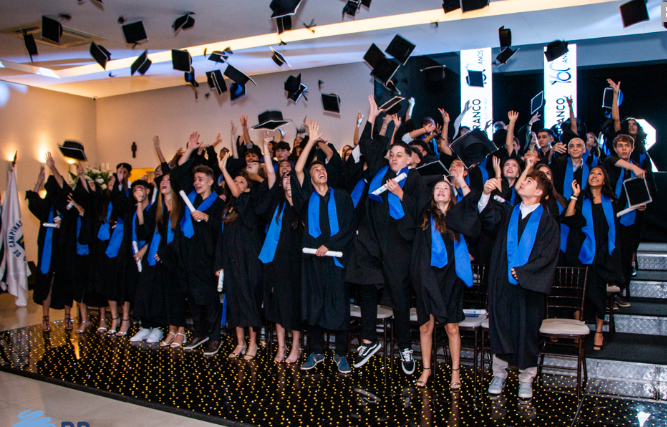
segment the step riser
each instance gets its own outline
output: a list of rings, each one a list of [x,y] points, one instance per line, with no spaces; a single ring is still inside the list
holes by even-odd
[[[667,336],[667,318],[663,317],[631,315],[627,315],[615,313],[614,316],[615,324],[617,333],[626,333],[646,335],[650,335]]]
[[[656,298],[667,299],[667,283],[663,282],[653,281],[634,281],[634,280],[630,282],[630,287],[631,297],[646,298]]]
[[[645,253],[637,252],[637,265],[639,269],[646,270],[667,270],[667,254],[662,253],[658,254]]]

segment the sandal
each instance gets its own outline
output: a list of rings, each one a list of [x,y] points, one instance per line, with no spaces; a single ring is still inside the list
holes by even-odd
[[[593,350],[596,351],[602,351],[604,347],[604,344],[599,345],[595,345],[594,343]],[[595,332],[596,336],[598,334],[603,335],[603,333],[601,332]]]
[[[286,360],[286,356],[283,352],[283,357],[281,358],[279,358],[277,354],[275,358],[274,357],[274,362],[279,363],[280,363]],[[285,347],[279,347],[278,353],[280,353],[281,348],[283,351],[287,348]]]
[[[73,328],[73,322],[70,316],[70,314],[66,314],[64,319],[65,325],[65,330],[72,330]]]
[[[229,360],[230,359],[237,359],[242,355],[244,354],[247,348],[246,344],[242,345],[236,346],[234,351],[228,355]],[[236,351],[240,349],[242,351]]]
[[[248,361],[254,359],[257,353],[258,348],[256,344],[255,346],[250,346],[246,352],[246,353],[243,359]],[[254,352],[253,350],[254,348]]]
[[[116,336],[120,336],[122,337],[127,335],[128,333],[128,331],[123,332],[121,331],[120,331],[116,333]],[[122,319],[121,323],[121,327],[123,322],[130,322],[131,319]],[[129,331],[129,328],[128,329]]]
[[[76,333],[79,334],[83,334],[87,328],[91,325],[91,322],[89,320],[85,320],[81,322],[80,321],[79,329],[76,330]]]
[[[181,343],[175,342],[174,343],[175,339],[171,341],[170,348],[176,348],[181,347],[181,346],[186,344],[187,342],[186,335],[182,333],[176,333],[176,336],[180,335],[183,336],[183,340]]]
[[[285,359],[285,362],[288,364],[292,364],[296,363],[300,359],[301,353],[301,349],[298,349],[298,354],[296,357],[296,358],[289,357]]]
[[[417,380],[415,384],[418,388],[422,388],[426,387],[427,381],[428,383],[428,378],[430,378],[430,372],[428,377],[426,381]],[[431,369],[429,366],[428,368],[424,367],[423,370],[426,371],[428,370],[429,372]]]
[[[49,316],[43,316],[43,321],[42,326],[43,332],[49,332],[51,331],[49,319]]]
[[[454,392],[458,392],[461,390],[461,386],[462,386],[461,382],[452,382],[450,385],[450,390]],[[452,372],[457,372],[461,369],[459,368],[455,369],[452,369]],[[454,387],[457,386],[459,387]]]
[[[97,332],[103,332],[107,331],[108,328],[105,326],[106,327],[99,326],[101,327],[98,327]],[[100,324],[101,326],[102,322],[105,322],[106,325],[106,318],[100,318]]]
[[[176,336],[176,333],[172,332],[169,332],[165,338],[160,344],[160,347],[165,347],[170,346],[170,345],[174,340]],[[166,339],[171,335],[175,337],[170,340]]]
[[[117,332],[116,328],[118,327],[116,326],[112,326],[112,329],[109,329],[107,333],[109,335],[115,335]],[[112,315],[112,325],[116,324],[114,323],[120,318],[118,317],[113,317]]]

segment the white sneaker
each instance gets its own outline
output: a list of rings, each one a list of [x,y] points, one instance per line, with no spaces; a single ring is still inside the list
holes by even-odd
[[[533,396],[532,386],[532,382],[521,382],[519,388],[518,397],[522,399],[531,399]]]
[[[135,335],[131,337],[129,341],[132,342],[139,342],[144,340],[149,337],[153,330],[152,328],[140,328],[140,329]]]
[[[159,328],[153,328],[152,332],[150,334],[146,340],[147,343],[156,343],[160,341],[163,337],[163,333],[161,329]]]

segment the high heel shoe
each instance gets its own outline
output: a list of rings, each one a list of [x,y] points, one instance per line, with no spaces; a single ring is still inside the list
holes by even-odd
[[[450,390],[453,392],[458,392],[462,389],[461,388],[462,385],[460,381],[458,382],[451,382],[450,386]],[[460,370],[460,368],[456,368],[458,369],[452,369],[452,372],[459,372]],[[457,387],[454,386],[459,386]]]
[[[109,329],[105,326],[106,327],[99,326],[101,327],[98,327],[97,332],[101,332],[102,333],[108,330]],[[100,324],[101,326],[102,322],[105,322],[106,325],[106,318],[100,318]]]
[[[279,363],[280,363],[286,360],[286,355],[283,353],[283,357],[281,358],[279,358],[277,354],[275,358],[274,357],[274,362]],[[284,352],[286,348],[286,347],[279,347],[278,354],[282,348],[283,352]]]
[[[247,348],[246,343],[242,345],[236,346],[234,351],[228,355],[229,360],[230,359],[237,359],[246,352]],[[240,349],[242,351],[236,351]]]
[[[253,346],[249,346],[244,357],[244,360],[249,361],[255,358],[258,349],[257,345]]]
[[[108,330],[107,334],[110,335],[115,335],[117,332],[116,327],[117,329],[117,326],[113,326],[115,323],[119,318],[120,317],[113,317],[112,315],[112,328]]]
[[[80,322],[79,329],[76,330],[76,333],[79,334],[83,334],[87,328],[91,325],[91,322],[87,320]]]
[[[180,333],[175,334],[178,336],[179,335],[183,336],[183,341],[180,343],[171,341],[173,342],[170,344],[170,348],[177,348],[182,346],[186,344],[187,342],[186,334]]]
[[[173,342],[176,336],[176,333],[172,332],[168,332],[167,336],[165,338],[161,343],[160,341],[160,347],[165,347],[170,346],[172,342]],[[169,336],[173,336],[174,338],[168,339]]]
[[[72,330],[73,328],[73,322],[69,314],[66,314],[65,317],[64,321],[65,323],[65,330]]]
[[[49,316],[43,316],[43,322],[42,324],[43,332],[50,332],[51,330],[50,325]]]
[[[600,344],[602,345],[594,345],[593,348],[594,351],[602,351],[604,347],[604,344]],[[604,336],[602,332],[595,332],[595,335],[599,334],[603,336],[604,339]]]
[[[425,388],[431,375],[430,376],[430,372],[429,372],[429,376],[427,377],[426,381],[423,381],[419,380],[415,382],[415,385],[419,388]],[[426,368],[425,366],[422,370],[426,371],[430,371],[432,369],[430,367]]]
[[[126,331],[124,332],[120,331],[116,333],[116,336],[124,337],[125,336],[128,334],[128,331]],[[130,322],[131,319],[122,319],[121,323],[121,327],[124,322]]]
[[[298,354],[296,357],[296,358],[289,357],[285,359],[285,362],[288,364],[292,364],[297,363],[300,358],[301,354],[301,349],[298,349]]]

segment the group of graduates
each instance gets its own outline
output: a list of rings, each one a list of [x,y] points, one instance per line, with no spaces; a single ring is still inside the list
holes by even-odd
[[[510,364],[520,369],[520,398],[532,397],[532,382],[537,372],[539,331],[557,265],[589,267],[586,299],[596,320],[595,349],[601,349],[607,284],[627,285],[633,273],[633,254],[637,248],[645,206],[619,218],[614,214],[627,206],[623,179],[650,176],[650,160],[644,146],[645,135],[635,120],[621,121],[618,109],[619,84],[609,81],[615,92],[613,114],[604,138],[612,154],[606,156],[598,141],[572,113],[557,135],[552,129],[532,130],[537,115],[514,136],[518,113],[509,112],[509,123],[495,122],[494,140],[500,148],[478,164],[469,165],[451,150],[452,141],[473,131],[460,125],[467,108],[451,127],[448,114],[441,109],[442,125],[427,117],[418,128],[412,120],[413,98],[405,118],[385,114],[380,130],[375,121],[383,113],[369,96],[370,112],[362,131],[359,113],[353,143],[339,152],[322,137],[317,123],[305,121],[292,146],[265,133],[261,149],[251,141],[247,115],[241,118],[242,134],[238,138],[232,121],[232,150],[216,148],[222,138],[205,147],[196,131],[168,163],[162,155],[158,137],[153,140],[162,164],[155,169],[154,185],[141,178],[130,183],[131,165],[121,162],[107,185],[87,179],[80,164],[74,189],[63,179],[47,153],[48,181],[43,167],[33,191],[28,191],[29,209],[41,221],[34,301],[44,307],[43,331],[50,331],[49,308],[65,309],[65,329],[73,329],[70,311],[74,299],[80,307],[80,334],[90,325],[86,307],[102,307],[98,333],[125,337],[129,330],[131,312],[142,324],[131,340],[193,350],[203,346],[205,355],[214,356],[221,348],[221,320],[236,333],[238,346],[227,357],[253,359],[258,351],[257,334],[266,321],[275,324],[279,343],[275,362],[297,363],[301,359],[299,336],[306,329],[310,353],[299,368],[308,371],[325,360],[325,331],[335,336],[335,362],[342,374],[361,367],[380,349],[375,322],[379,303],[393,310],[393,329],[405,374],[415,373],[409,308],[416,307],[424,369],[416,385],[424,388],[430,377],[434,324],[445,324],[452,360],[451,390],[459,390],[460,333],[457,324],[465,319],[463,295],[473,283],[472,262],[488,266],[488,312],[493,374],[489,393],[501,394]],[[361,342],[352,361],[347,359],[351,295],[360,307]],[[419,167],[440,160],[450,174],[421,174]],[[185,332],[187,311],[193,320],[193,337],[188,343]],[[292,331],[292,347],[287,353],[286,330]],[[386,133],[392,121],[395,127],[390,138]],[[43,183],[46,196],[38,194]]]

